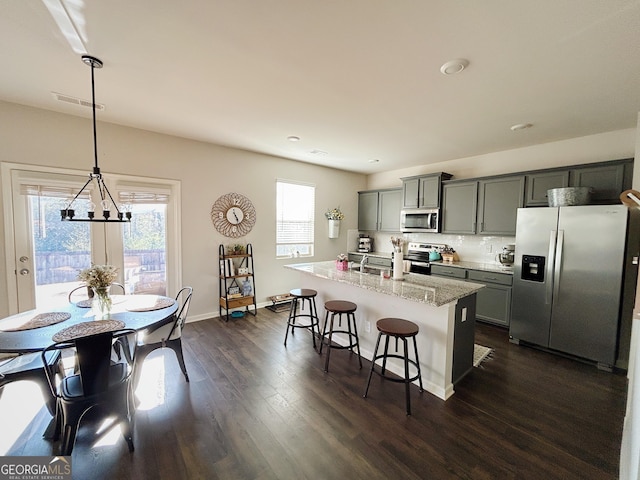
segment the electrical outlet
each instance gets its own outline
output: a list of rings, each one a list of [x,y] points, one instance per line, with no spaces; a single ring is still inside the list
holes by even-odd
[[[370,321],[365,321],[365,331],[368,333],[372,332],[371,331],[371,325]]]

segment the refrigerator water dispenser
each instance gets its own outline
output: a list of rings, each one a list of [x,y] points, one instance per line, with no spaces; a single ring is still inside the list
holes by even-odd
[[[545,256],[526,255],[522,255],[522,268],[521,279],[538,282],[544,282],[545,262]]]

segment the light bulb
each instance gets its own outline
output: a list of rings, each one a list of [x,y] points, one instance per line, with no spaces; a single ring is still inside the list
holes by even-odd
[[[94,204],[91,200],[88,205],[88,210],[87,215],[89,219],[93,219],[94,218],[95,206],[95,202]]]
[[[101,205],[103,212],[103,216],[106,220],[107,219],[110,217],[110,211],[109,213],[110,205],[110,201],[105,199],[101,201]]]

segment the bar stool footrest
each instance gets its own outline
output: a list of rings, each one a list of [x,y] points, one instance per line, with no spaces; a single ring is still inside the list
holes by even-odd
[[[376,360],[387,358],[396,358],[402,360],[404,363],[405,357],[398,354],[388,354],[386,355],[379,355],[375,357],[372,361],[373,362],[372,371],[378,375],[384,378],[394,382],[403,383],[412,382],[420,378],[420,374],[419,367],[416,361],[408,358],[408,363],[412,365],[418,369],[418,373],[414,376],[407,379],[403,377],[398,378],[399,376],[395,373],[393,378],[388,374],[382,372],[382,365],[376,365]],[[381,371],[376,370],[377,366]],[[387,371],[388,369],[386,366],[385,368]]]
[[[350,343],[346,345],[332,344],[331,347],[333,349],[352,349],[357,346],[359,346],[358,339],[356,335],[345,330],[333,330],[333,332],[328,332],[322,336],[321,341],[323,344],[329,346],[329,335],[341,334],[348,335]]]

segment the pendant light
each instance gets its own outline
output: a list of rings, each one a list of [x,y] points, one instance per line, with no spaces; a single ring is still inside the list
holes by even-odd
[[[103,66],[102,61],[95,57],[87,55],[83,55],[81,60],[91,68],[92,110],[93,116],[94,167],[92,173],[89,174],[89,179],[82,188],[61,212],[61,221],[68,221],[113,222],[130,222],[131,218],[131,211],[124,206],[121,211],[104,182],[98,163],[96,124],[96,110],[94,76],[94,70]],[[75,201],[89,185],[95,184],[100,196],[100,207],[102,214],[101,218],[95,215],[95,205],[90,203],[86,218],[76,216],[76,212],[72,205]],[[111,216],[111,205],[115,209],[116,215]]]

